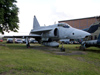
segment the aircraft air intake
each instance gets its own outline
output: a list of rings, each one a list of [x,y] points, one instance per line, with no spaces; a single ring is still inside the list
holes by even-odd
[[[49,37],[58,37],[59,33],[58,34],[58,29],[56,28],[52,30],[49,32]]]
[[[58,34],[58,30],[59,29],[55,28],[50,31],[42,34],[42,37],[50,38],[52,37],[56,38],[54,37],[58,37],[59,33]]]
[[[54,30],[54,36],[58,36],[59,34],[58,33],[58,29],[56,27]]]

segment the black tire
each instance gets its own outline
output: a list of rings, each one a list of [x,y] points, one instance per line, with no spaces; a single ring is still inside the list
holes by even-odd
[[[85,48],[82,46],[80,46],[79,50],[81,50],[85,51]]]
[[[61,53],[62,52],[65,52],[65,48],[60,48]]]

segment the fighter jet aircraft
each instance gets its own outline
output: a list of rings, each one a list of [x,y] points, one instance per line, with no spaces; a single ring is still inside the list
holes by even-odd
[[[100,22],[96,22],[98,23],[92,24],[89,28],[83,29],[86,31],[92,34],[90,35],[92,36],[86,36],[88,37],[84,38],[84,40],[81,45],[80,48],[80,50],[85,50],[87,48],[92,46],[100,48]]]
[[[29,46],[29,43],[28,38],[31,38],[29,37],[34,38],[36,39],[34,40],[36,40],[41,44],[45,45],[46,46],[58,47],[59,45],[59,43],[57,41],[61,39],[76,39],[85,38],[87,36],[91,35],[91,34],[82,30],[77,29],[70,26],[69,24],[65,23],[60,23],[52,25],[46,26],[40,26],[40,25],[36,17],[37,16],[34,16],[33,29],[31,30],[29,35],[27,36],[3,36],[6,38],[25,38],[26,40],[26,45]]]

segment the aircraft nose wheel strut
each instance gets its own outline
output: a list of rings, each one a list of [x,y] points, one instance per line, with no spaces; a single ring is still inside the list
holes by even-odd
[[[62,44],[61,42],[62,46],[60,49],[61,52],[65,52],[65,48],[63,46],[63,41]]]

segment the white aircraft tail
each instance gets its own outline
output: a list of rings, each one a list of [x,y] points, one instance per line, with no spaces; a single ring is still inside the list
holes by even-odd
[[[37,16],[34,16],[33,25],[33,29],[36,29],[40,27],[40,25],[36,17]]]

